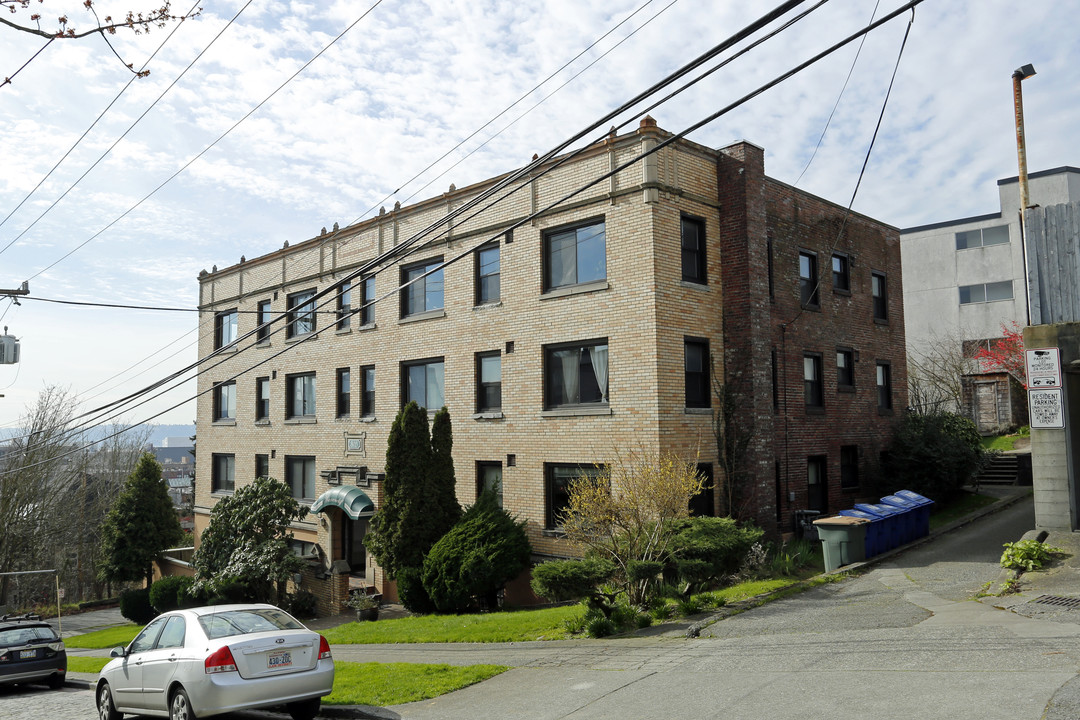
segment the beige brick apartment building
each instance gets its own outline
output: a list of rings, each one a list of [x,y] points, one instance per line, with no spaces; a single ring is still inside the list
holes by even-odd
[[[906,382],[898,231],[765,177],[762,149],[743,142],[719,151],[681,140],[509,232],[507,228],[670,136],[647,117],[635,133],[610,137],[473,217],[463,215],[405,256],[351,279],[358,270],[497,182],[497,178],[430,199],[199,277],[201,319],[196,526],[204,530],[216,500],[263,474],[282,480],[314,511],[293,529],[301,551],[318,559],[301,582],[319,597],[321,612],[337,611],[350,585],[394,592],[362,547],[368,519],[379,506],[387,433],[398,410],[409,398],[432,410],[446,404],[453,418],[458,500],[469,505],[484,484],[499,484],[505,506],[525,521],[537,557],[568,554],[557,528],[569,478],[613,459],[617,450],[674,451],[697,457],[706,476],[720,474],[713,425],[715,377],[739,392],[739,421],[751,434],[740,495],[745,513],[774,534],[792,531],[796,510],[849,508],[890,433],[893,414],[906,406]],[[695,512],[715,513],[720,500],[709,491],[695,501]]]

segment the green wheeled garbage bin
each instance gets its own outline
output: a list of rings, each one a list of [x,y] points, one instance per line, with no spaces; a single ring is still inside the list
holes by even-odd
[[[860,517],[835,516],[816,520],[812,523],[816,526],[823,548],[825,572],[833,572],[842,566],[865,560],[865,542],[868,520]]]

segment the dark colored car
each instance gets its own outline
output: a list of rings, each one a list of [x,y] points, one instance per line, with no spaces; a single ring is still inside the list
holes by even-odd
[[[0,684],[45,682],[50,688],[57,689],[64,685],[67,669],[67,658],[65,646],[53,627],[36,615],[5,615],[0,618]]]

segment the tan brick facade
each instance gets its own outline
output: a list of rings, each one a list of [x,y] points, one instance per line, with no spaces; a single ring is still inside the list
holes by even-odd
[[[284,322],[274,323],[271,339],[252,348],[253,337],[203,362],[199,380],[196,524],[200,533],[219,494],[212,491],[216,455],[233,457],[236,488],[253,480],[257,453],[269,456],[269,476],[284,480],[288,456],[315,457],[315,498],[332,488],[330,470],[365,467],[371,475],[382,473],[388,429],[403,401],[403,363],[433,358],[443,361],[445,403],[453,419],[458,500],[467,505],[476,498],[477,462],[501,462],[504,506],[526,521],[530,540],[537,555],[562,556],[570,551],[549,527],[545,468],[552,463],[611,463],[617,449],[674,450],[717,464],[709,409],[687,409],[684,379],[684,338],[706,341],[718,374],[726,361],[754,368],[753,409],[770,432],[755,447],[759,484],[767,490],[754,514],[772,532],[789,529],[775,520],[774,466],[778,432],[769,397],[769,353],[777,317],[759,316],[771,299],[761,297],[767,216],[790,225],[793,201],[820,216],[838,216],[843,210],[764,178],[759,150],[743,143],[722,153],[683,141],[660,150],[656,163],[639,163],[506,234],[506,228],[669,135],[646,122],[637,132],[603,142],[474,217],[458,218],[423,248],[376,274],[374,323],[362,327],[356,315],[347,330],[336,329],[333,295],[321,298],[315,337],[285,339]],[[238,309],[240,337],[256,328],[256,304],[269,299],[275,317],[285,312],[288,295],[311,288],[321,291],[490,187],[495,178],[298,244],[201,277],[200,357],[209,358],[215,347],[215,313]],[[545,407],[545,348],[562,343],[607,343],[606,400],[572,407]],[[553,230],[602,221],[606,270],[598,281],[546,288],[545,236]],[[349,584],[332,567],[346,555],[346,515],[335,507],[296,525],[296,538],[318,544],[324,572],[306,574],[301,584],[319,595],[320,612],[337,611]],[[865,237],[882,248],[859,248],[895,272],[892,324],[883,332],[870,327],[864,341],[891,359],[898,408],[905,385],[897,232],[854,215],[851,227],[871,227]],[[444,269],[443,308],[402,318],[401,266],[435,258],[448,260],[469,253]],[[685,215],[704,222],[706,283],[682,280],[680,218]],[[501,354],[501,412],[477,414],[477,352]],[[745,173],[759,197],[749,223],[743,210],[730,204],[725,172],[740,178],[730,153],[758,153],[758,170]],[[476,247],[498,242],[501,292],[497,303],[476,305]],[[290,374],[315,373],[315,418],[286,419],[286,391]],[[236,375],[235,419],[215,422],[214,384]],[[361,367],[375,367],[374,414],[360,418]],[[336,418],[336,370],[351,369],[351,412]],[[725,350],[741,326],[724,312],[729,304],[752,314],[757,328],[734,342],[742,357]],[[269,417],[255,421],[256,381],[269,376]],[[878,415],[864,416],[828,414],[829,425],[879,426]],[[724,263],[740,237],[755,257],[730,270]],[[363,583],[392,594],[392,589],[370,560]],[[796,288],[786,247],[775,285]],[[381,482],[361,476],[362,489],[378,508]],[[798,428],[818,438],[832,458],[832,431]],[[750,295],[728,300],[725,284],[744,282]],[[826,332],[846,334],[852,321],[840,319]],[[353,281],[352,308],[361,306],[359,283]],[[870,303],[861,284],[849,299]],[[801,378],[785,372],[784,382],[801,389]],[[799,505],[784,501],[782,515]],[[342,475],[344,484],[354,484],[356,475]]]

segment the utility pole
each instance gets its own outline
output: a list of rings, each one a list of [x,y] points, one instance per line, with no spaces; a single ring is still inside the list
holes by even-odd
[[[1020,222],[1022,250],[1024,261],[1024,272],[1025,304],[1027,319],[1027,325],[1031,325],[1030,290],[1030,281],[1028,263],[1026,223],[1026,213],[1029,203],[1029,196],[1025,133],[1024,129],[1023,108],[1021,84],[1023,80],[1036,74],[1034,67],[1029,63],[1014,71],[1012,75],[1014,102],[1014,111],[1019,172],[1018,177],[1020,200]]]
[[[29,288],[28,281],[24,281],[19,289],[12,290],[4,289],[0,289],[0,296],[6,296],[10,297],[19,296],[29,296]],[[17,300],[15,300],[15,301],[17,305]]]

